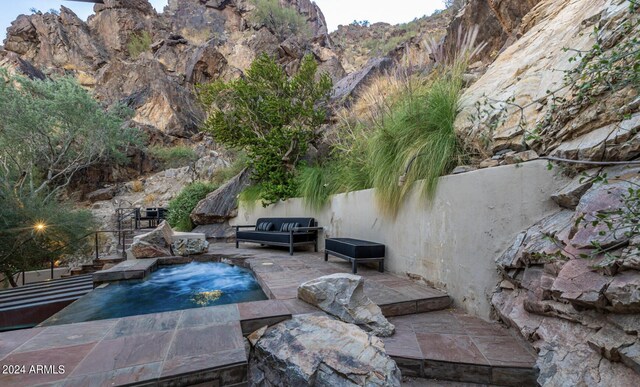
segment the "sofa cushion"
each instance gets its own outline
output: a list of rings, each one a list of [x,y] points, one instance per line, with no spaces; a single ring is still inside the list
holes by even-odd
[[[301,227],[312,227],[316,225],[314,218],[290,217],[284,217],[280,218],[274,217],[268,217],[262,218],[257,219],[256,225],[262,222],[269,222],[273,223],[275,227],[273,231],[279,231],[281,228],[283,223],[299,223]]]
[[[272,222],[264,221],[262,222],[257,224],[255,230],[258,231],[273,231],[275,230],[275,226]]]
[[[236,236],[238,240],[243,240],[264,241],[266,245],[270,242],[289,244],[290,232],[267,231],[238,231]],[[315,237],[315,233],[305,232],[300,233],[293,233],[293,239],[294,243],[301,242],[313,241]]]
[[[295,228],[298,227],[300,227],[300,223],[294,222],[287,222],[289,223],[284,223],[281,225],[280,232],[289,232]]]

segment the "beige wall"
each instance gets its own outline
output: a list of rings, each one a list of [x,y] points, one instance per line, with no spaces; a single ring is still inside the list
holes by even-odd
[[[550,199],[552,193],[566,183],[565,179],[557,176],[557,170],[547,171],[546,162],[538,161],[487,169],[441,177],[435,198],[431,204],[421,197],[418,183],[394,220],[384,216],[376,208],[373,189],[337,195],[319,212],[305,207],[300,199],[293,199],[264,208],[260,204],[250,208],[241,205],[238,216],[231,224],[253,224],[258,217],[281,216],[314,216],[325,229],[324,237],[353,237],[385,243],[387,250],[386,269],[399,274],[410,273],[421,275],[447,292],[454,299],[456,306],[488,320],[490,312],[489,296],[498,282],[497,270],[494,261],[509,245],[517,233],[558,209]]]

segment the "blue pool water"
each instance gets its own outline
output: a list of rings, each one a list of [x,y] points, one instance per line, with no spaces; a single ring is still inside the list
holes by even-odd
[[[48,319],[44,325],[53,325],[121,317],[160,312],[267,299],[250,270],[222,263],[204,262],[193,262],[188,264],[162,267],[143,280],[125,281],[109,284],[105,287],[96,289]]]

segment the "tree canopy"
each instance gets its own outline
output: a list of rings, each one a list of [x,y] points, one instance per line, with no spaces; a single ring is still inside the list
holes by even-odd
[[[46,193],[43,199],[48,200],[68,185],[77,172],[103,161],[111,160],[124,162],[127,148],[140,143],[140,137],[138,129],[123,127],[124,119],[130,114],[128,110],[118,105],[108,112],[72,78],[66,77],[50,80],[36,80],[1,72],[0,77],[0,169],[0,183],[24,194],[40,195]]]
[[[289,78],[283,68],[267,55],[262,55],[255,60],[248,70],[245,77],[228,82],[217,81],[201,87],[201,100],[210,107],[209,116],[202,130],[211,132],[216,140],[228,146],[245,150],[252,167],[252,177],[261,187],[261,198],[265,204],[296,196],[295,169],[307,150],[308,144],[316,141],[320,135],[320,128],[327,118],[327,104],[332,84],[327,74],[316,76],[317,64],[312,56],[307,56],[302,60],[299,71]]]
[[[125,162],[127,149],[140,143],[141,138],[137,129],[122,126],[129,112],[120,106],[107,111],[72,78],[65,77],[45,80],[36,80],[0,71],[0,172],[0,272],[11,281],[14,274],[21,271],[41,268],[47,263],[81,251],[87,244],[86,234],[93,230],[94,224],[90,212],[78,210],[60,201],[61,194],[78,172],[98,163],[107,161]]]

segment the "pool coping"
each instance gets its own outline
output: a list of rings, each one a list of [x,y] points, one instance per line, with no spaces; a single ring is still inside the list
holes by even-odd
[[[2,376],[0,380],[6,385],[91,385],[109,382],[119,385],[129,384],[142,385],[181,385],[217,381],[222,385],[246,384],[247,378],[248,356],[243,337],[262,327],[272,325],[293,317],[282,301],[263,300],[237,304],[231,304],[76,323],[59,325],[41,326],[27,330],[0,333],[0,363],[5,364],[20,364],[29,367],[34,364],[48,364],[65,367],[65,374],[35,375],[28,373]]]

